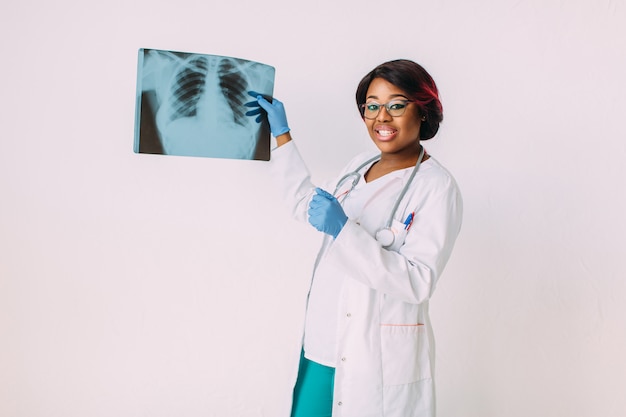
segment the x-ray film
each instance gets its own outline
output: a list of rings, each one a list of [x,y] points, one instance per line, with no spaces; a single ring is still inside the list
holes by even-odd
[[[136,109],[134,151],[140,153],[254,160],[270,160],[270,133],[267,117],[257,122],[256,117],[246,116],[245,103],[255,100],[248,93],[253,91],[267,97],[273,96],[275,68],[258,62],[224,56],[179,52],[141,48],[138,57],[137,100]]]

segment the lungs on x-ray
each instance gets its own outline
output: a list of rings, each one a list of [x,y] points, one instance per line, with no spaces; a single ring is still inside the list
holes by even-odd
[[[142,48],[139,52],[134,152],[156,154],[258,160],[269,160],[270,135],[269,126],[266,119],[258,123],[255,118],[244,115],[247,109],[244,104],[254,99],[247,92],[253,91],[269,97],[273,95],[275,68],[267,65],[247,60],[222,56],[168,51]]]

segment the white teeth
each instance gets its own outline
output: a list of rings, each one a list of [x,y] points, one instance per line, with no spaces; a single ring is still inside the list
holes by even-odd
[[[395,132],[388,130],[380,130],[378,131],[379,135],[384,136],[389,136],[393,134]]]

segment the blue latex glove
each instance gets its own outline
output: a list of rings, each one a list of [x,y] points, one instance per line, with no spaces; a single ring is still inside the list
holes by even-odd
[[[274,137],[277,137],[290,131],[288,126],[286,114],[283,103],[274,98],[270,104],[263,96],[253,91],[248,92],[248,94],[256,99],[256,101],[246,103],[245,106],[253,109],[245,113],[248,116],[257,116],[256,121],[260,123],[263,117],[263,113],[267,114],[271,132]]]
[[[310,202],[308,211],[309,217],[309,221],[316,229],[332,236],[336,238],[346,223],[348,219],[343,209],[337,199],[329,193],[319,188],[316,188],[316,193]]]

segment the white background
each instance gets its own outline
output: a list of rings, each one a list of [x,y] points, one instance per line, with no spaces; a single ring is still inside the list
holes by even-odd
[[[431,305],[437,343],[438,414],[443,417],[626,416],[626,226],[625,169],[626,145],[626,3],[622,0],[342,1],[107,1],[10,1],[0,4],[0,337],[0,417],[168,416],[286,416],[309,276],[320,236],[309,226],[291,221],[280,203],[266,162],[140,155],[132,153],[133,141],[137,50],[142,47],[226,55],[259,61],[277,67],[276,94],[286,105],[292,133],[316,180],[328,180],[355,154],[371,146],[353,101],[357,83],[373,66],[393,58],[410,58],[426,66],[440,87],[445,117],[438,137],[426,143],[428,151],[453,172],[464,194],[464,227]]]

